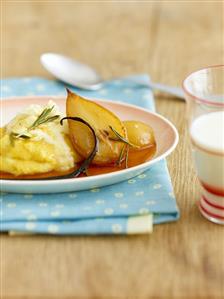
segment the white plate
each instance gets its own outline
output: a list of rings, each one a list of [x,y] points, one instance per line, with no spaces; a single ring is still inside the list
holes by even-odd
[[[178,134],[176,129],[172,123],[160,115],[150,112],[147,110],[133,105],[105,100],[94,100],[98,103],[104,106],[115,113],[119,117],[123,120],[138,120],[149,124],[153,129],[155,134],[157,145],[157,151],[155,157],[151,160],[139,165],[126,169],[111,173],[98,175],[94,176],[70,179],[52,180],[47,181],[23,180],[0,180],[1,187],[1,191],[5,192],[20,193],[53,193],[85,190],[100,187],[117,183],[131,178],[140,174],[162,159],[168,156],[175,148],[178,142]],[[45,96],[34,96],[32,97],[16,97],[1,100],[1,104],[3,115],[1,126],[8,122],[20,111],[30,104],[39,104],[44,105],[52,98],[59,106],[62,111],[65,111],[65,97]]]

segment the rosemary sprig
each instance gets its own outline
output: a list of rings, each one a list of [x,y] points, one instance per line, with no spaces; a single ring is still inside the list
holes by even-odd
[[[118,159],[116,163],[118,165],[119,165],[123,162],[122,161],[125,154],[125,168],[128,168],[129,149],[131,147],[139,148],[140,147],[131,143],[125,138],[118,133],[112,126],[109,126],[109,127],[116,136],[118,138],[112,138],[110,137],[111,140],[118,141],[125,143],[124,147],[122,149]]]
[[[116,165],[120,166],[122,162],[124,156],[126,145],[124,145],[121,150],[118,160],[116,161]]]
[[[128,164],[129,152],[130,146],[128,145],[124,145],[122,149],[118,159],[116,163],[116,165],[120,166],[123,161],[123,158],[125,158],[124,164],[125,162],[125,168],[128,168]]]
[[[42,112],[37,118],[34,122],[28,129],[29,130],[30,130],[34,129],[42,124],[50,122],[55,120],[60,116],[58,115],[57,115],[49,117],[49,115],[53,109],[55,107],[53,106],[49,108],[45,108]]]
[[[12,138],[19,139],[19,138],[24,139],[29,139],[31,136],[27,134],[24,133],[20,133],[22,134],[12,132],[10,135]]]
[[[119,141],[124,143],[132,147],[138,148],[139,147],[129,142],[127,139],[120,135],[120,133],[115,130],[112,126],[109,126],[109,127],[116,136],[117,138],[110,137],[110,140]]]
[[[125,160],[125,168],[128,168],[128,164],[129,152],[129,146],[127,146]]]
[[[15,139],[28,139],[31,137],[27,134],[20,133],[22,134],[11,132],[9,136],[10,142],[14,147],[14,143]]]
[[[43,124],[45,124],[53,121],[59,118],[60,115],[49,116],[49,115],[52,111],[54,107],[55,106],[53,106],[49,108],[45,108],[42,112],[37,118],[31,126],[27,128],[27,131],[23,133],[19,133],[11,132],[10,137],[11,144],[14,144],[14,140],[17,139],[27,139],[31,138],[31,134],[30,136],[29,131],[34,129]]]

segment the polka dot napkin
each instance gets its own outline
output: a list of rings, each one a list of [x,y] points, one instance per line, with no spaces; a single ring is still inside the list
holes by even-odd
[[[142,174],[130,180],[110,186],[85,191],[54,194],[17,194],[1,193],[0,200],[1,208],[0,212],[1,222],[0,231],[28,232],[65,235],[67,234],[82,235],[86,234],[90,235],[94,234],[123,234],[148,233],[152,231],[153,224],[175,221],[179,218],[179,212],[176,203],[169,175],[165,161],[161,161]],[[72,89],[84,96],[103,99],[108,99],[116,101],[123,101],[144,107],[154,111],[154,104],[152,92],[146,85],[149,79],[146,75],[130,77],[145,84],[137,84],[126,78],[109,82],[105,84],[104,88],[97,91],[84,91]],[[65,89],[63,84],[57,81],[53,81],[35,77],[29,77],[25,78],[14,78],[1,80],[1,91],[2,97],[34,95],[65,95]]]

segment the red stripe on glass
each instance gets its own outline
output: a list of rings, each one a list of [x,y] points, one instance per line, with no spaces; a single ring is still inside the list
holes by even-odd
[[[203,211],[205,213],[210,216],[214,218],[216,218],[224,220],[224,217],[211,213],[200,204],[202,203],[198,204],[200,205],[200,207]]]
[[[217,196],[219,196],[223,197],[224,195],[224,190],[220,188],[215,187],[203,182],[203,181],[200,180],[201,184],[204,188],[206,190],[210,193],[213,194]]]
[[[209,205],[215,208],[219,209],[224,210],[224,206],[220,206],[210,202],[204,195],[202,197],[205,202]]]

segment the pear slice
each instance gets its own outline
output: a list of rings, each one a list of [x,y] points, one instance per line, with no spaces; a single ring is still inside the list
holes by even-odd
[[[129,120],[131,121],[124,121],[123,123],[127,131],[127,134],[129,142],[133,144],[139,148],[139,149],[144,148],[150,146],[155,146],[156,144],[154,133],[152,127],[147,124],[144,123],[139,121]]]
[[[102,106],[92,101],[86,99],[68,90],[66,105],[66,111],[67,117],[78,117],[84,120],[90,124],[99,140],[98,150],[92,162],[93,164],[102,165],[114,164],[119,158],[121,152],[124,145],[116,136],[110,127],[111,127],[123,137],[127,138],[126,128],[117,116],[113,113]],[[94,146],[93,134],[89,128],[80,122],[75,122],[71,120],[68,120],[70,138],[75,149],[82,157],[87,158],[91,152]]]

